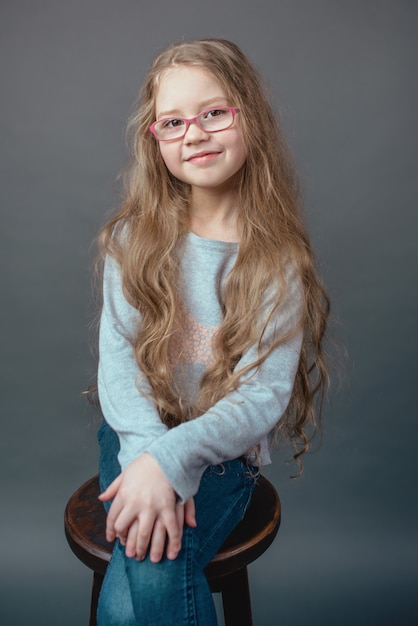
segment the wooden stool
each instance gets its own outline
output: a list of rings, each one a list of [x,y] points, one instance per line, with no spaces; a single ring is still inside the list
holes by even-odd
[[[281,507],[279,497],[273,485],[264,477],[260,476],[255,488],[252,501],[243,520],[236,527],[205,570],[212,592],[221,592],[226,626],[252,626],[251,607],[248,580],[247,565],[256,559],[269,547],[276,535],[280,524]],[[105,538],[106,515],[103,505],[97,498],[100,492],[98,478],[95,476],[83,484],[70,498],[65,510],[65,532],[68,543],[76,556],[94,572],[89,626],[96,626],[96,613],[99,594],[106,568],[110,558],[113,544],[108,543]]]

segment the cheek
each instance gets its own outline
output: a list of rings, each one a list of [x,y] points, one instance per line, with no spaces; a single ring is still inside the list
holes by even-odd
[[[248,151],[246,143],[240,129],[237,129],[237,131],[231,142],[231,147],[235,155],[236,160],[241,162],[243,165],[248,155]]]
[[[237,164],[244,165],[248,155],[248,151],[244,141],[240,141],[235,144],[235,158],[237,162]]]
[[[243,163],[244,164],[247,158],[248,154],[248,150],[246,144],[243,142],[242,141],[241,148],[241,152]]]
[[[160,154],[164,162],[166,163],[167,156],[167,152],[166,147],[162,142],[161,144],[160,142],[159,147]]]
[[[176,154],[175,146],[168,144],[160,143],[160,153],[163,160],[166,166],[173,175],[176,169],[176,165],[178,164],[178,157]]]

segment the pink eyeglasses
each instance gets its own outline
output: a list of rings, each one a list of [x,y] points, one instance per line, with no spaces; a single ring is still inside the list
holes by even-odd
[[[168,141],[182,138],[186,133],[191,123],[196,123],[200,129],[208,133],[217,132],[229,128],[234,122],[235,116],[239,109],[232,107],[220,107],[205,110],[192,118],[173,117],[160,119],[153,123],[149,129],[158,141]]]

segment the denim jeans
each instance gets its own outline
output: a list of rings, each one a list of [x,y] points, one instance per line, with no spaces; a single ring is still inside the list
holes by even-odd
[[[216,553],[232,530],[243,517],[251,499],[256,479],[256,470],[240,458],[215,466],[210,466],[203,474],[198,492],[195,497],[197,528],[184,527],[181,552],[173,562],[165,557],[158,563],[152,563],[147,556],[143,562],[126,557],[123,546],[116,541],[100,594],[97,619],[98,626],[217,626],[216,613],[210,589],[204,573],[204,568]],[[117,459],[119,441],[113,430],[103,421],[98,434],[100,446],[100,480],[102,491],[119,474],[120,468]]]

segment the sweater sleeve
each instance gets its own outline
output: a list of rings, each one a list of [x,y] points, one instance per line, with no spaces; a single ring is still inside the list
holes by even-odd
[[[104,417],[110,426],[117,432],[120,442],[119,461],[123,469],[157,439],[166,433],[167,428],[161,421],[154,402],[148,397],[153,393],[147,379],[139,377],[140,371],[134,357],[132,344],[140,319],[139,312],[127,302],[123,294],[119,266],[113,258],[107,257],[105,262],[103,286],[103,306],[100,324],[99,347],[98,386],[100,403]]]
[[[253,369],[246,373],[238,389],[230,393],[219,401],[203,415],[169,430],[161,437],[148,445],[146,449],[158,462],[183,503],[198,491],[201,477],[207,466],[220,463],[240,456],[252,449],[270,433],[287,408],[292,392],[299,359],[302,340],[302,330],[287,341],[277,346],[268,356],[257,370]],[[301,299],[297,281],[295,281],[286,302],[274,319],[270,322],[263,339],[264,348],[270,345],[279,336],[283,336],[300,318]],[[240,369],[254,362],[258,357],[258,346],[254,344],[242,358],[239,364]]]

